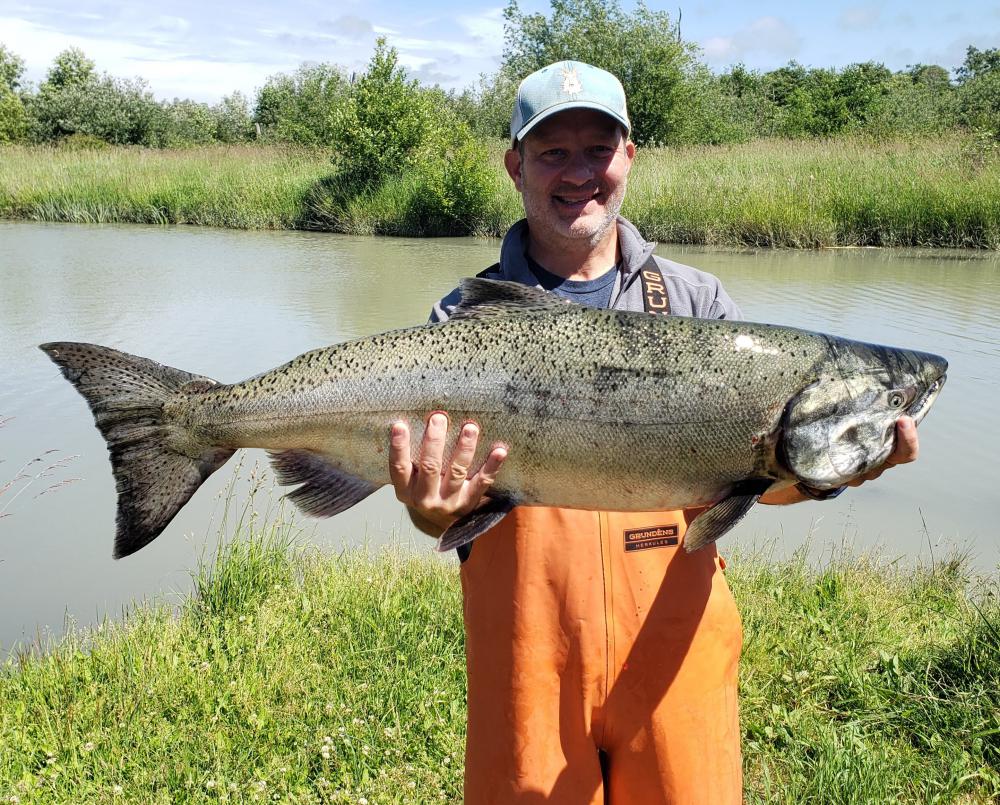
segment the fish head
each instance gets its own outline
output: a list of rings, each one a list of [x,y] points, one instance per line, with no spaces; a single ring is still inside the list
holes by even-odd
[[[903,416],[910,416],[919,424],[935,401],[946,379],[947,361],[939,355],[843,341],[832,345],[830,358],[820,369],[818,379],[792,398],[784,412],[779,456],[782,463],[803,483],[815,489],[834,489],[881,465],[895,448],[896,423]]]

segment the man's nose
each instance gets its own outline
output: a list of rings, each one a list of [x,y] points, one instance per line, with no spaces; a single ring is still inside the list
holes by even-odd
[[[589,181],[594,177],[594,173],[593,168],[585,153],[579,152],[580,153],[571,154],[566,164],[561,177],[564,181],[580,185],[584,184]]]

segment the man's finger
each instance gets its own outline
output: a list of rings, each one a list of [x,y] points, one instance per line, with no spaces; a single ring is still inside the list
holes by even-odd
[[[495,446],[491,451],[482,467],[469,481],[469,498],[478,502],[482,497],[493,485],[500,469],[507,456],[507,448],[503,446]]]
[[[886,463],[890,465],[909,463],[917,459],[919,452],[919,443],[916,424],[911,417],[901,417],[897,423],[896,434],[897,438],[895,448]]]
[[[405,500],[412,475],[413,467],[410,451],[410,436],[408,426],[405,422],[394,422],[390,428],[389,465],[390,478],[398,499]]]
[[[417,463],[417,475],[413,485],[414,501],[426,501],[435,499],[440,495],[441,481],[441,471],[448,426],[448,417],[442,412],[434,412],[429,416],[421,444],[420,457]]]
[[[448,498],[460,491],[468,478],[468,472],[474,458],[479,436],[479,430],[477,424],[469,422],[463,426],[456,443],[450,464],[446,469],[442,482],[441,491],[442,498]]]

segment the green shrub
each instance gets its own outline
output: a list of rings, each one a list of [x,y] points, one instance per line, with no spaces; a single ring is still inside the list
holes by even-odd
[[[77,132],[62,138],[56,142],[60,149],[71,151],[92,151],[101,150],[109,148],[109,144],[104,140],[91,134]]]
[[[89,77],[76,81],[43,84],[38,93],[31,98],[30,109],[36,121],[38,138],[46,142],[76,133],[89,134],[114,144],[155,146],[161,144],[166,117],[164,110],[156,101],[143,79],[119,79],[106,75],[99,78]]]
[[[336,176],[318,187],[310,205],[317,218],[343,227],[345,221],[356,220],[359,206],[387,213],[361,216],[367,223],[346,228],[354,230],[431,235],[465,234],[476,231],[490,206],[495,179],[484,144],[474,138],[468,126],[448,106],[440,92],[423,90],[397,64],[397,52],[380,39],[366,73],[359,79],[345,103],[336,112],[333,145]]]
[[[29,129],[29,122],[25,108],[20,98],[6,86],[0,83],[0,144],[23,141],[26,137]]]
[[[280,74],[270,77],[258,93],[253,114],[254,121],[261,126],[263,136],[270,140],[300,143],[310,145],[328,145],[333,141],[336,112],[348,97],[350,85],[338,66],[322,63],[302,65],[293,75]]]

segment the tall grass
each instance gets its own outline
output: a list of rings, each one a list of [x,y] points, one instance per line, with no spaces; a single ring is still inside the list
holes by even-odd
[[[287,526],[245,522],[241,538],[229,544],[195,576],[195,593],[179,614],[143,604],[122,624],[107,623],[92,633],[73,632],[45,651],[23,651],[0,669],[0,802],[41,803],[102,802],[114,803],[225,802],[357,803],[461,801],[465,684],[460,591],[454,566],[394,549],[372,556],[357,550],[330,556],[294,541]],[[959,561],[911,571],[869,559],[839,559],[817,569],[800,560],[778,564],[761,557],[735,557],[727,571],[744,618],[746,637],[741,683],[747,801],[800,803],[993,802],[1000,796],[1000,611],[997,578],[973,580]]]
[[[33,220],[99,223],[191,224],[247,229],[282,229],[299,227],[305,199],[310,189],[328,172],[328,160],[321,153],[307,149],[221,146],[171,150],[113,147],[91,150],[0,146],[0,216]]]
[[[827,141],[757,141],[743,145],[640,150],[624,211],[649,238],[665,242],[810,248],[838,246],[928,246],[1000,248],[1000,157],[973,138],[952,135],[909,142],[882,142],[843,138]],[[425,174],[404,174],[346,201],[333,185],[331,163],[323,151],[256,146],[215,146],[173,151],[114,148],[70,151],[44,147],[0,146],[0,216],[50,221],[185,223],[240,228],[306,228],[358,234],[429,235],[462,233],[499,237],[521,214],[520,200],[502,169],[501,144],[491,147],[492,178],[477,190],[475,214],[456,209],[443,216],[428,195],[440,191]]]
[[[993,152],[983,151],[974,139],[950,138],[889,143],[841,138],[827,141],[761,141],[740,145],[640,152],[624,211],[648,238],[665,242],[810,248],[837,246],[930,246],[1000,249],[1000,161]]]

